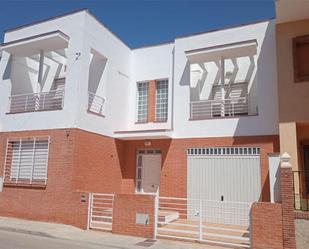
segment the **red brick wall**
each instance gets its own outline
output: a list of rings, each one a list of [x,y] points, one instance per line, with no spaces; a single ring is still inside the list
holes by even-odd
[[[136,150],[144,148],[144,140],[134,141],[123,141],[76,129],[59,129],[57,130],[31,131],[0,133],[0,172],[2,172],[5,158],[5,145],[8,137],[42,136],[50,136],[51,140],[48,170],[48,180],[46,188],[42,189],[4,187],[4,191],[0,195],[0,215],[59,222],[84,227],[86,221],[87,203],[80,203],[80,192],[125,193],[135,193]],[[163,139],[151,140],[151,147],[162,150],[161,195],[168,196],[183,197],[187,195],[187,160],[186,156],[188,147],[211,146],[259,146],[261,150],[261,161],[263,200],[269,200],[268,174],[268,163],[267,154],[277,151],[278,136],[263,136],[259,137],[239,137],[183,139]]]
[[[113,224],[112,229],[113,233],[123,234],[130,235],[139,236],[149,238],[153,238],[154,234],[154,219],[155,199],[155,195],[147,195],[125,194],[115,194],[113,213]],[[146,225],[140,224],[136,224],[136,213],[149,214],[149,223]]]
[[[50,130],[48,131],[38,131],[20,132],[0,133],[0,172],[3,172],[6,142],[8,137],[44,136],[51,136],[48,171],[48,179],[46,187],[37,189],[29,187],[4,187],[3,192],[0,193],[0,216],[9,216],[21,218],[55,222],[70,224],[80,227],[85,228],[87,223],[88,202],[83,203],[80,201],[81,193],[73,190],[71,186],[72,177],[74,146],[74,134],[73,130]]]
[[[121,191],[122,170],[123,162],[123,142],[112,138],[80,130],[74,130],[75,139],[74,148],[74,164],[72,188],[80,191],[104,193],[117,193]]]
[[[252,249],[283,249],[283,235],[282,231],[283,227],[282,220],[282,211],[281,204],[270,203],[262,202],[256,202],[258,203],[253,203],[251,213],[252,220],[251,221],[251,235]]]
[[[255,203],[253,204],[251,216],[252,220],[252,249],[262,249],[266,248],[275,249],[296,249],[294,215],[293,196],[293,185],[292,166],[287,162],[281,162],[280,175],[281,204],[276,203]]]
[[[155,80],[151,80],[149,81],[148,96],[148,122],[154,122],[156,119],[156,86],[156,82]]]
[[[160,149],[162,153],[162,157],[160,193],[163,196],[185,197],[187,194],[187,148],[192,147],[219,146],[257,146],[261,148],[261,174],[262,196],[261,200],[266,201],[270,201],[268,166],[268,153],[278,152],[278,136],[258,136],[254,137],[237,137],[207,138],[177,139],[159,139],[151,140],[151,147],[145,147],[144,140],[132,141],[128,141],[124,142],[124,151],[125,161],[123,171],[122,192],[127,193],[133,193],[135,189],[136,159],[136,151],[139,149],[151,148]]]
[[[280,182],[281,183],[280,187],[281,191],[282,209],[283,231],[283,237],[284,249],[295,249],[296,247],[295,231],[294,214],[294,203],[293,184],[292,167],[289,163],[288,166],[290,167],[282,167],[287,163],[281,163]]]

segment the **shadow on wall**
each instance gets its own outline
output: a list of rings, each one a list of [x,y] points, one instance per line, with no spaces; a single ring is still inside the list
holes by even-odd
[[[11,75],[12,63],[12,55],[9,55],[9,58],[4,71],[2,78],[2,80],[9,80]]]
[[[97,52],[93,50],[92,51],[92,56],[89,68],[88,89],[88,91],[92,93],[97,94],[99,88],[103,87],[104,86],[100,86],[104,71],[105,71],[107,60],[104,56],[101,55]]]
[[[37,82],[38,84],[39,63],[39,56],[38,54],[27,57],[22,57],[14,56],[10,55],[3,74],[2,79],[5,80],[11,80],[12,87],[11,93],[12,95],[29,93],[33,93],[39,91],[49,91],[52,87],[55,78],[60,77],[61,73],[64,74],[64,64],[66,59],[63,56],[62,61],[54,58],[54,57],[51,51],[48,55],[46,54],[44,58],[43,73],[42,82],[38,88]]]

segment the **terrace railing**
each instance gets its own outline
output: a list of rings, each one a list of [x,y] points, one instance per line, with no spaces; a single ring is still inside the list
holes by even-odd
[[[88,111],[92,113],[97,114],[101,116],[104,116],[104,107],[105,99],[102,97],[91,92],[88,92]]]
[[[221,100],[210,100],[192,101],[190,104],[190,119],[211,119],[221,117],[226,117],[242,115],[248,115],[248,96],[244,97],[232,98]]]
[[[64,99],[64,90],[54,90],[54,91],[35,93],[13,95],[9,97],[9,108],[8,113],[14,113],[33,112],[40,111],[59,110],[63,109]]]

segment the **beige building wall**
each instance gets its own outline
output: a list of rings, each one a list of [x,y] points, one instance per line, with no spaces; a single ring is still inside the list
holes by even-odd
[[[280,123],[285,122],[309,122],[309,81],[297,83],[294,82],[293,48],[292,43],[293,38],[298,36],[309,35],[309,19],[299,21],[280,24],[277,25],[277,51],[278,73],[279,106],[279,117]]]
[[[293,38],[305,35],[309,35],[309,19],[305,20],[278,24],[276,28],[277,42],[278,87],[279,95],[279,118],[280,126],[279,124],[280,136],[280,148],[281,152],[288,152],[291,157],[291,162],[293,166],[293,170],[301,170],[301,155],[299,151],[300,143],[306,136],[306,131],[309,127],[304,124],[309,123],[309,81],[294,83],[293,45]]]

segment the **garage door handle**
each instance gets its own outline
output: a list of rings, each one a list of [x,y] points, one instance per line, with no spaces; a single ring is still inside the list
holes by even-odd
[[[224,196],[222,194],[221,198],[221,201],[224,201]]]

